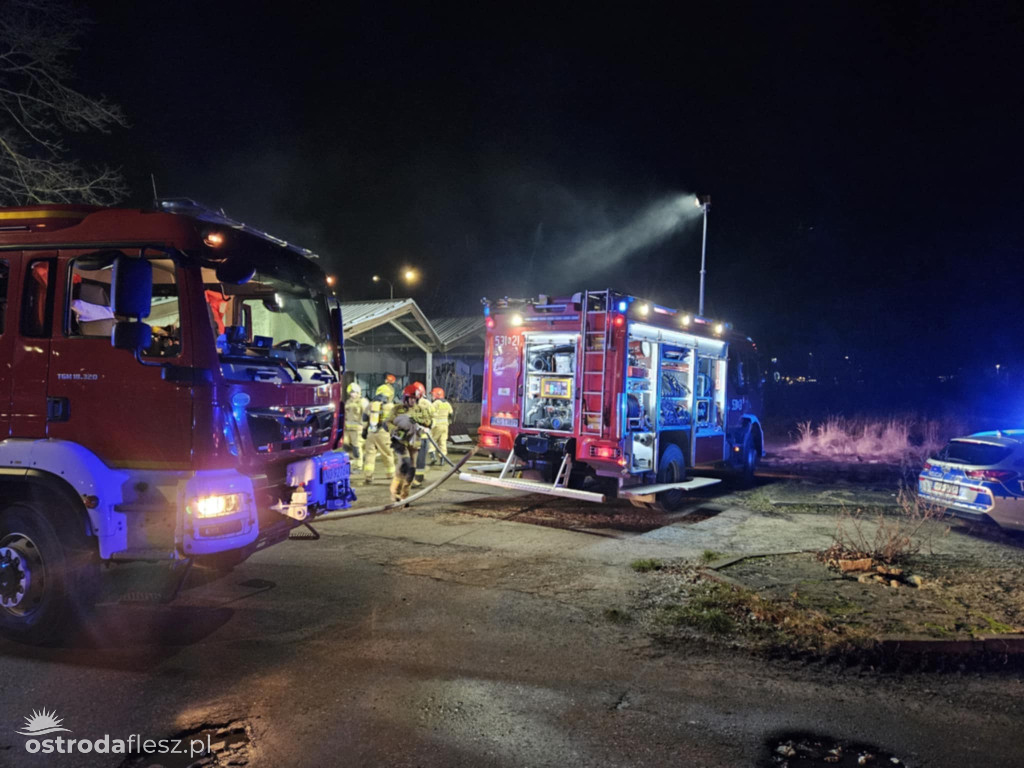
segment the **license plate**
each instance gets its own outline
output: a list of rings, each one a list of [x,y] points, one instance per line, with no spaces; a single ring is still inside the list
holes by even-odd
[[[959,486],[952,484],[940,482],[933,482],[932,490],[936,493],[953,496],[958,496],[960,490]]]
[[[345,479],[345,472],[346,466],[343,464],[332,466],[327,466],[322,469],[322,482],[326,483],[335,482]]]

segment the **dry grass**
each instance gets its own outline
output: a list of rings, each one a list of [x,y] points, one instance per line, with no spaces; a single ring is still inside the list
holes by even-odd
[[[862,628],[850,626],[840,617],[831,616],[825,611],[810,609],[800,604],[799,596],[794,592],[788,599],[776,599],[763,596],[752,590],[715,583],[705,583],[695,587],[683,603],[669,604],[660,608],[655,616],[655,635],[664,640],[680,639],[673,630],[677,627],[689,627],[707,635],[729,635],[746,640],[753,648],[762,650],[825,654],[868,646],[872,639]]]
[[[867,558],[890,565],[905,561],[925,548],[929,548],[934,535],[947,535],[950,527],[941,523],[945,515],[941,509],[921,503],[915,493],[903,486],[898,493],[896,513],[866,512],[861,509],[852,510],[842,507],[836,518],[836,529],[831,546],[819,555],[824,562],[835,562],[841,559],[854,560]]]
[[[962,425],[935,419],[924,419],[912,416],[903,416],[880,419],[848,419],[839,415],[833,415],[816,424],[810,421],[800,422],[796,440],[787,448],[787,452],[844,461],[875,461],[910,466],[919,466],[951,437],[964,432]]]

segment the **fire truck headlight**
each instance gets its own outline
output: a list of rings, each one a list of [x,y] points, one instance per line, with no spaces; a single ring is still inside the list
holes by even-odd
[[[721,322],[714,325],[714,334],[721,335],[724,331],[724,326]]]
[[[639,306],[639,312],[641,316],[647,316],[649,312],[649,307],[646,303]]]
[[[197,518],[205,519],[233,514],[242,508],[242,499],[240,494],[220,494],[196,498],[189,508]]]
[[[683,315],[681,319],[681,323],[683,326],[687,326],[691,323],[691,319],[690,315]]]
[[[511,318],[511,325],[515,326],[519,326],[523,324],[523,317],[519,314],[514,314]]]

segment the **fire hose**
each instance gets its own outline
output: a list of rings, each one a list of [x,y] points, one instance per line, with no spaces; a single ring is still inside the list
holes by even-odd
[[[452,465],[448,472],[439,478],[403,500],[364,509],[359,509],[342,512],[329,513],[308,521],[314,523],[324,521],[346,519],[389,511],[406,506],[430,493],[457,473],[478,451],[475,445],[457,464]]]

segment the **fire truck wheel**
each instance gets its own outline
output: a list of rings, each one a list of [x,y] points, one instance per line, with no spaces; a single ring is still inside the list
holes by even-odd
[[[686,477],[686,465],[682,450],[676,444],[668,444],[663,451],[658,465],[657,484],[683,482]],[[681,488],[658,493],[652,508],[661,512],[669,512],[677,510],[683,505],[685,495]]]
[[[94,604],[99,577],[98,558],[84,534],[76,536],[64,526],[56,527],[48,516],[29,504],[16,503],[0,510],[0,633],[18,641],[35,644],[57,643],[71,626],[85,617]]]
[[[744,485],[749,487],[755,483],[755,475],[760,456],[759,432],[754,428],[749,431],[744,441],[743,450],[744,462],[742,468],[742,480]]]

